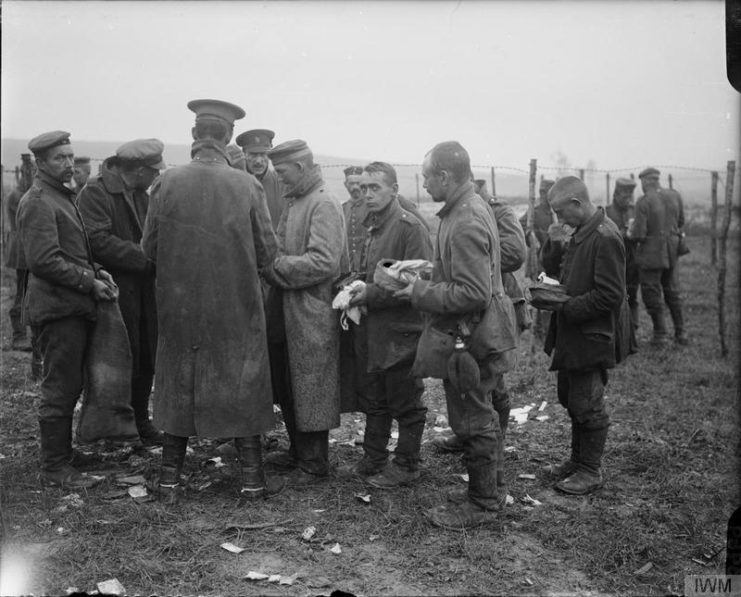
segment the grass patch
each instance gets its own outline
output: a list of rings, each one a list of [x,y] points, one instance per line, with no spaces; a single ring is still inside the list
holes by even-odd
[[[69,505],[62,490],[41,490],[37,478],[37,386],[29,380],[29,355],[3,351],[0,434],[3,562],[20,555],[28,571],[24,592],[60,595],[68,586],[90,591],[98,582],[116,577],[130,594],[245,595],[316,595],[339,589],[361,595],[544,594],[562,592],[580,594],[652,595],[681,594],[687,574],[715,574],[723,572],[726,521],[738,502],[738,343],[733,336],[730,359],[720,360],[717,334],[716,273],[710,266],[705,239],[690,239],[693,253],[682,261],[681,277],[691,346],[677,350],[649,348],[649,318],[642,312],[639,353],[611,372],[607,393],[612,422],[605,458],[606,487],[588,497],[568,497],[555,493],[541,467],[568,455],[569,419],[555,398],[555,375],[548,372],[549,359],[538,350],[531,352],[529,335],[523,336],[518,367],[507,375],[514,406],[547,402],[548,421],[509,425],[505,469],[514,502],[497,526],[458,533],[433,529],[422,515],[426,509],[446,501],[447,491],[461,486],[464,469],[458,456],[435,453],[430,444],[438,415],[446,414],[441,384],[427,379],[428,425],[424,435],[422,477],[417,485],[391,492],[372,489],[359,480],[334,478],[324,486],[302,491],[286,491],[270,500],[242,507],[237,499],[234,462],[225,457],[226,468],[205,469],[204,461],[218,454],[216,442],[196,441],[185,465],[191,486],[182,504],[169,509],[157,502],[138,503],[128,497],[109,498],[116,487],[113,473],[103,486],[80,494],[81,506]],[[363,416],[345,414],[342,427],[332,431],[331,459],[336,466],[357,461],[362,449],[349,445],[363,427]],[[116,473],[156,477],[160,457],[143,451],[122,462],[106,461],[104,465]],[[291,586],[244,580],[248,571],[297,576]],[[727,298],[728,330],[739,330],[739,300],[734,290]],[[3,345],[10,343],[6,312],[13,280],[3,278]],[[227,540],[247,549],[240,555],[230,554],[218,546]],[[307,526],[316,526],[315,538],[304,542],[300,535]],[[738,270],[730,268],[728,288],[738,289]],[[253,530],[234,529],[235,524],[274,524]],[[527,495],[543,503],[533,507],[521,501]],[[355,494],[371,494],[370,505],[360,501]],[[644,575],[633,574],[650,561],[652,567]],[[535,481],[518,478],[524,472],[536,475]],[[285,444],[285,435],[278,427],[274,435]],[[337,542],[343,553],[328,551]]]

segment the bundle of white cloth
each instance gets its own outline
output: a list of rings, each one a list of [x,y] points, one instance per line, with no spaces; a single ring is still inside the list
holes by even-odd
[[[341,289],[334,298],[332,304],[333,309],[343,310],[340,317],[340,323],[343,330],[349,330],[348,318],[357,325],[360,323],[362,311],[360,306],[350,306],[350,301],[353,295],[365,287],[366,283],[361,280],[355,280]]]

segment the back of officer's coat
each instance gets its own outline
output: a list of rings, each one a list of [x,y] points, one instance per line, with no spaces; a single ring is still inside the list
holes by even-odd
[[[194,145],[195,158],[190,164],[164,172],[154,184],[142,243],[147,255],[156,262],[156,287],[159,333],[156,362],[154,423],[166,432],[179,436],[240,437],[258,434],[273,427],[272,397],[261,286],[257,271],[273,259],[277,246],[262,188],[251,175],[231,168],[217,146],[199,151]]]

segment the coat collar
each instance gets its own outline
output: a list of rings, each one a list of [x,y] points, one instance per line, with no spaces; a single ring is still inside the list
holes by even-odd
[[[597,210],[593,216],[584,224],[578,228],[572,237],[574,244],[579,244],[590,234],[602,224],[605,218],[605,213],[603,207],[597,207]]]
[[[101,178],[107,191],[113,194],[123,193],[128,190],[120,174],[112,169],[109,160],[111,158],[104,160],[101,170]]]
[[[473,183],[467,181],[460,186],[451,197],[446,200],[444,206],[437,212],[437,216],[442,219],[452,211],[455,205],[459,203],[461,199],[470,197],[475,195],[473,188]]]
[[[194,141],[191,148],[191,157],[194,161],[205,162],[222,162],[228,165],[229,162],[225,147],[211,139],[203,139]]]
[[[41,170],[37,170],[36,179],[41,183],[54,189],[70,197],[74,196],[77,193],[59,181],[53,178]]]
[[[401,213],[401,207],[396,196],[381,212],[373,213],[369,211],[362,223],[369,231],[382,229],[392,218]]]

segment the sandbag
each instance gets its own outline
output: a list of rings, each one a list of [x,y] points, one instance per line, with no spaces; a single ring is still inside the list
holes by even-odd
[[[77,432],[77,440],[83,444],[103,439],[118,441],[137,441],[139,436],[136,428],[134,412],[131,402],[131,386],[132,356],[126,330],[117,301],[98,301],[97,306],[97,318],[85,359],[85,382],[83,402]]]

